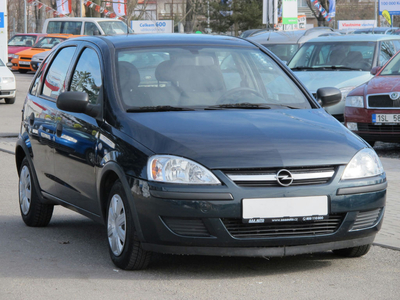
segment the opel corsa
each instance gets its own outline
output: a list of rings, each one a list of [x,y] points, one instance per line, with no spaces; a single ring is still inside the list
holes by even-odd
[[[229,256],[284,256],[332,250],[337,254],[350,257],[362,256],[367,253],[381,225],[385,207],[387,181],[380,161],[372,148],[322,109],[341,100],[340,90],[333,88],[322,88],[316,92],[318,103],[282,62],[262,46],[239,38],[191,35],[127,35],[120,36],[75,38],[58,45],[42,63],[32,82],[23,107],[21,132],[16,147],[16,165],[19,175],[19,203],[23,221],[29,226],[45,226],[50,222],[54,205],[62,205],[105,225],[104,237],[108,240],[110,256],[115,265],[123,269],[143,269],[148,265],[152,252],[181,254]]]

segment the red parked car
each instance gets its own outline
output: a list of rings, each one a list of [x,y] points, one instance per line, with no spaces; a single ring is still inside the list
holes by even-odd
[[[15,34],[8,42],[8,59],[9,63],[14,58],[14,54],[21,51],[32,48],[34,44],[36,44],[40,38],[41,38],[47,35],[48,34],[34,33],[22,33],[20,34]]]
[[[400,142],[400,51],[388,61],[386,65],[381,68],[377,66],[371,70],[371,74],[376,74],[376,76],[366,83],[359,86],[349,93],[346,98],[345,117],[345,126],[355,133],[359,135],[373,146],[376,141],[391,142]]]

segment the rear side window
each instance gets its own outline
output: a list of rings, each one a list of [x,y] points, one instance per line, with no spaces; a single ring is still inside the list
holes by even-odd
[[[41,95],[51,98],[56,99],[61,92],[65,91],[65,80],[68,69],[72,59],[75,52],[76,47],[66,47],[61,50],[56,56],[52,62],[50,67],[45,77],[42,91]]]
[[[69,34],[80,35],[81,32],[82,22],[72,21],[49,21],[47,29],[47,33],[56,33]]]
[[[80,57],[76,67],[74,71],[70,88],[71,91],[78,91],[87,93],[89,97],[89,102],[96,105],[98,101],[98,97],[102,82],[101,75],[101,69],[99,59],[96,53],[93,49],[86,48]]]

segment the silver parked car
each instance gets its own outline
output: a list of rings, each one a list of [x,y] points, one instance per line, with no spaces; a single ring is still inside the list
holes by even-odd
[[[347,35],[323,37],[319,37],[311,40],[304,44],[293,57],[288,65],[296,75],[313,94],[321,87],[332,86],[340,89],[342,93],[342,100],[337,104],[325,109],[340,121],[344,121],[344,117],[345,99],[348,93],[356,87],[370,80],[374,76],[371,73],[372,68],[378,66],[383,66],[400,48],[400,36],[392,35],[358,34],[360,35]]]
[[[248,40],[256,42],[263,45],[276,55],[283,61],[288,62],[300,47],[304,43],[313,38],[323,35],[339,35],[341,34],[328,27],[316,27],[318,28],[307,29],[309,30],[286,31],[280,31],[272,32],[274,31],[256,33],[247,38]]]

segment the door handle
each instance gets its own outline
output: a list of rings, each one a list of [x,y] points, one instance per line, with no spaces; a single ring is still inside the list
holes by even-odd
[[[61,137],[62,133],[63,127],[61,123],[58,123],[56,129],[56,133],[57,137]]]

